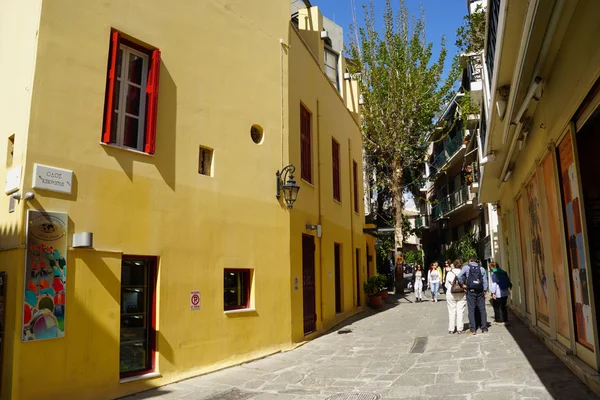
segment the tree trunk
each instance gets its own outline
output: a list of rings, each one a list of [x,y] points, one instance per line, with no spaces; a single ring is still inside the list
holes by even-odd
[[[403,244],[403,232],[402,228],[403,216],[402,177],[402,169],[398,160],[394,160],[392,166],[392,182],[391,189],[393,202],[393,206],[395,211],[395,234],[394,247],[396,259],[402,250]],[[402,265],[396,264],[396,285],[395,290],[397,294],[403,292],[403,270]]]

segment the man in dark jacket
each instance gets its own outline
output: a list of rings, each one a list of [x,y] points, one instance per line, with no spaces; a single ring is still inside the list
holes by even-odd
[[[477,323],[475,317],[476,307],[480,313],[481,319],[481,327],[482,333],[488,332],[487,325],[487,316],[485,306],[485,293],[488,289],[488,285],[487,274],[485,270],[477,261],[476,257],[471,257],[468,264],[464,266],[460,273],[457,276],[458,282],[466,289],[466,293],[470,331],[471,334],[475,335],[477,330]]]

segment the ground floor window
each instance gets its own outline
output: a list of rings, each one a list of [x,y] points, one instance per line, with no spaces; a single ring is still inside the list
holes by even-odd
[[[121,284],[120,370],[121,377],[125,377],[144,373],[154,370],[155,336],[155,310],[156,298],[155,294],[156,282],[156,257],[136,257],[124,256],[122,261]]]
[[[250,269],[224,269],[224,310],[232,310],[249,308],[250,304],[251,273]]]

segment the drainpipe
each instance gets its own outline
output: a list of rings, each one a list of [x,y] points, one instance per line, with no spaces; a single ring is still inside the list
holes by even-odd
[[[537,59],[533,74],[533,79],[529,86],[526,97],[520,108],[517,116],[513,120],[506,123],[505,130],[510,129],[510,126],[519,123],[529,103],[541,86],[541,78],[538,77],[541,67],[547,55],[563,9],[566,0],[557,0],[553,9],[547,29]],[[506,179],[506,175],[519,135],[515,134],[512,138],[512,141],[499,178],[498,189]]]
[[[321,150],[320,139],[320,102],[317,98],[317,130],[316,134],[317,138],[317,173],[318,183],[317,187],[318,203],[318,218],[317,223],[321,228],[321,233],[322,231],[322,209],[321,188],[322,184],[321,175],[321,167],[320,154]],[[319,318],[322,325],[323,322],[323,308],[324,304],[323,295],[323,288],[324,284],[323,279],[323,244],[322,235],[318,237],[319,245],[319,271],[320,287],[320,309]]]

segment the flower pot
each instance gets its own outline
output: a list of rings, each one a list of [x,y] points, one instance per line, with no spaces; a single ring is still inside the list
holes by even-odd
[[[381,297],[382,301],[386,301],[387,300],[389,295],[388,291],[384,289],[385,290],[382,290],[379,294]]]
[[[382,299],[380,295],[374,295],[369,297],[369,306],[372,308],[380,308],[382,305]]]

